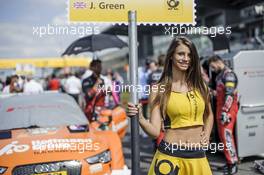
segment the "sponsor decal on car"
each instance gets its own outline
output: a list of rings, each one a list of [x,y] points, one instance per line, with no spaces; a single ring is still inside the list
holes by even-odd
[[[19,144],[19,142],[18,141],[14,141],[0,149],[0,156],[4,155],[5,154],[9,155],[9,154],[26,152],[27,151],[31,148],[35,155],[36,154],[44,153],[61,152],[74,152],[83,153],[86,151],[96,151],[100,150],[100,146],[99,142],[95,142],[94,143],[92,139],[50,139],[46,140],[36,140],[32,141],[31,145],[25,144]]]
[[[30,146],[28,145],[22,144],[18,144],[18,141],[14,141],[9,144],[0,149],[0,156],[5,155],[3,154],[9,155],[15,153],[19,153],[28,151],[30,148]]]

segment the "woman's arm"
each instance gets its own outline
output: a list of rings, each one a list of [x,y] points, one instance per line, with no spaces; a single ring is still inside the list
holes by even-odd
[[[160,112],[160,108],[159,105],[155,106],[153,110],[150,113],[150,119],[149,121],[144,118],[141,104],[137,105],[137,106],[131,103],[128,103],[128,116],[132,116],[130,117],[137,116],[138,114],[139,119],[139,123],[143,130],[150,136],[154,138],[156,138],[159,136],[161,128],[161,124],[162,120]],[[150,105],[153,99],[154,100],[156,93],[152,92],[150,95],[149,102]]]
[[[209,143],[209,140],[213,125],[214,119],[212,110],[210,101],[209,100],[208,109],[209,107],[209,112],[208,116],[204,116],[204,126],[203,130],[205,138],[207,143]]]

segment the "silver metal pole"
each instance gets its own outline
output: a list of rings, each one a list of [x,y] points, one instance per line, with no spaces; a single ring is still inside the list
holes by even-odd
[[[129,11],[128,14],[129,23],[128,27],[129,37],[129,67],[130,79],[130,83],[134,88],[138,82],[138,59],[137,38],[137,18],[136,11]],[[140,154],[139,149],[140,151],[139,144],[139,126],[138,117],[132,117],[131,120],[131,138],[132,158],[132,174],[135,175],[139,175],[140,173],[139,169],[140,167]],[[138,103],[138,99],[137,92],[133,89],[131,96],[132,103],[136,104]]]

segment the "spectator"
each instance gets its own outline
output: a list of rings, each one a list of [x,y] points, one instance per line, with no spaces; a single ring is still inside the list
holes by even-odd
[[[4,87],[2,93],[5,94],[10,93],[9,88],[10,90],[11,77],[9,76],[7,76]]]
[[[1,78],[0,81],[0,91],[2,91],[4,86],[4,84]]]
[[[66,92],[65,89],[65,84],[67,79],[68,79],[69,74],[70,73],[66,72],[60,75],[61,92]]]
[[[112,93],[107,93],[108,101],[107,106],[110,108],[112,108],[116,106],[120,103],[120,91],[116,91],[119,89],[119,90],[121,89],[117,87],[121,85],[121,82],[117,81],[114,76],[115,74],[116,76],[116,73],[112,73],[114,72],[110,69],[108,69],[107,72],[107,77],[110,81],[111,79],[112,84],[110,89],[111,90],[106,92],[110,92]],[[118,78],[120,78],[119,76]]]
[[[124,81],[122,77],[118,72],[114,72],[113,76],[113,80],[115,85],[114,84],[115,89],[114,89],[117,94],[118,99],[118,103],[120,103],[121,99],[121,90],[117,91],[118,89],[118,88],[115,87],[117,86],[121,87],[119,89],[121,89],[122,83],[123,85]]]
[[[150,68],[151,72],[148,78],[148,84],[152,85],[153,84],[157,83],[158,82],[160,78],[162,73],[165,60],[165,55],[160,55],[158,58],[158,64],[156,61],[152,61],[150,64]]]
[[[39,93],[43,92],[43,88],[42,85],[35,80],[34,80],[32,76],[28,76],[27,79],[27,81],[24,85],[24,93]]]
[[[150,72],[151,74],[150,68],[150,64],[151,60],[149,59],[147,59],[145,63],[145,66],[143,67],[139,67],[138,69],[138,73],[139,79],[138,77],[139,85],[143,88],[141,89],[145,89],[145,88],[148,84],[148,79]],[[143,107],[143,113],[146,118],[148,118],[147,112],[148,104],[148,92],[145,92],[144,90],[140,92],[139,93],[139,100]]]
[[[151,73],[150,69],[150,65],[151,61],[150,59],[146,59],[145,66],[143,67],[139,67],[138,70],[138,85],[140,85],[141,86],[143,90],[139,92],[139,101],[142,106],[143,112],[145,118],[148,119],[148,93],[150,92],[146,92],[145,89],[146,89],[148,85],[149,87],[148,82],[148,78],[150,73]],[[146,133],[142,130],[140,130],[140,133],[143,138],[144,138],[148,137]]]
[[[79,97],[81,93],[82,89],[81,81],[77,76],[72,73],[70,73],[68,78],[66,79],[65,84],[65,89],[66,93],[73,97],[78,104],[79,104]]]
[[[16,75],[14,75],[9,78],[11,79],[7,78],[6,81],[7,86],[5,86],[4,90],[3,88],[3,92],[4,94],[11,93],[17,93],[22,92],[22,88],[20,87],[19,86],[18,81],[19,77]]]
[[[60,86],[60,81],[59,80],[54,73],[53,73],[50,80],[49,79],[48,86],[48,90],[53,90],[58,91],[59,90],[61,85]]]
[[[201,65],[201,74],[204,81],[208,86],[209,84],[210,79],[209,79],[208,75],[203,67]]]
[[[21,93],[23,90],[23,88],[26,81],[26,77],[24,75],[20,75],[22,76],[19,76],[18,82],[18,86],[19,86]]]

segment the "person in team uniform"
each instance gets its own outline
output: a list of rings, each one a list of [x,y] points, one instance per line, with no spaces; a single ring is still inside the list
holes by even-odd
[[[101,108],[105,106],[105,98],[106,94],[103,87],[105,85],[105,81],[104,80],[101,76],[102,67],[102,63],[101,60],[93,60],[90,64],[90,70],[92,71],[90,75],[82,80],[82,90],[84,94],[86,104],[85,111],[86,116],[90,122],[91,121],[94,119],[94,116],[96,108]]]
[[[216,119],[219,136],[220,140],[225,146],[224,153],[227,163],[222,169],[226,175],[233,174],[237,173],[238,169],[237,164],[238,160],[234,136],[233,132],[237,116],[238,109],[237,84],[238,82],[236,74],[229,68],[225,65],[223,61],[220,57],[215,55],[209,59],[209,63],[211,70],[218,73],[216,80]]]

